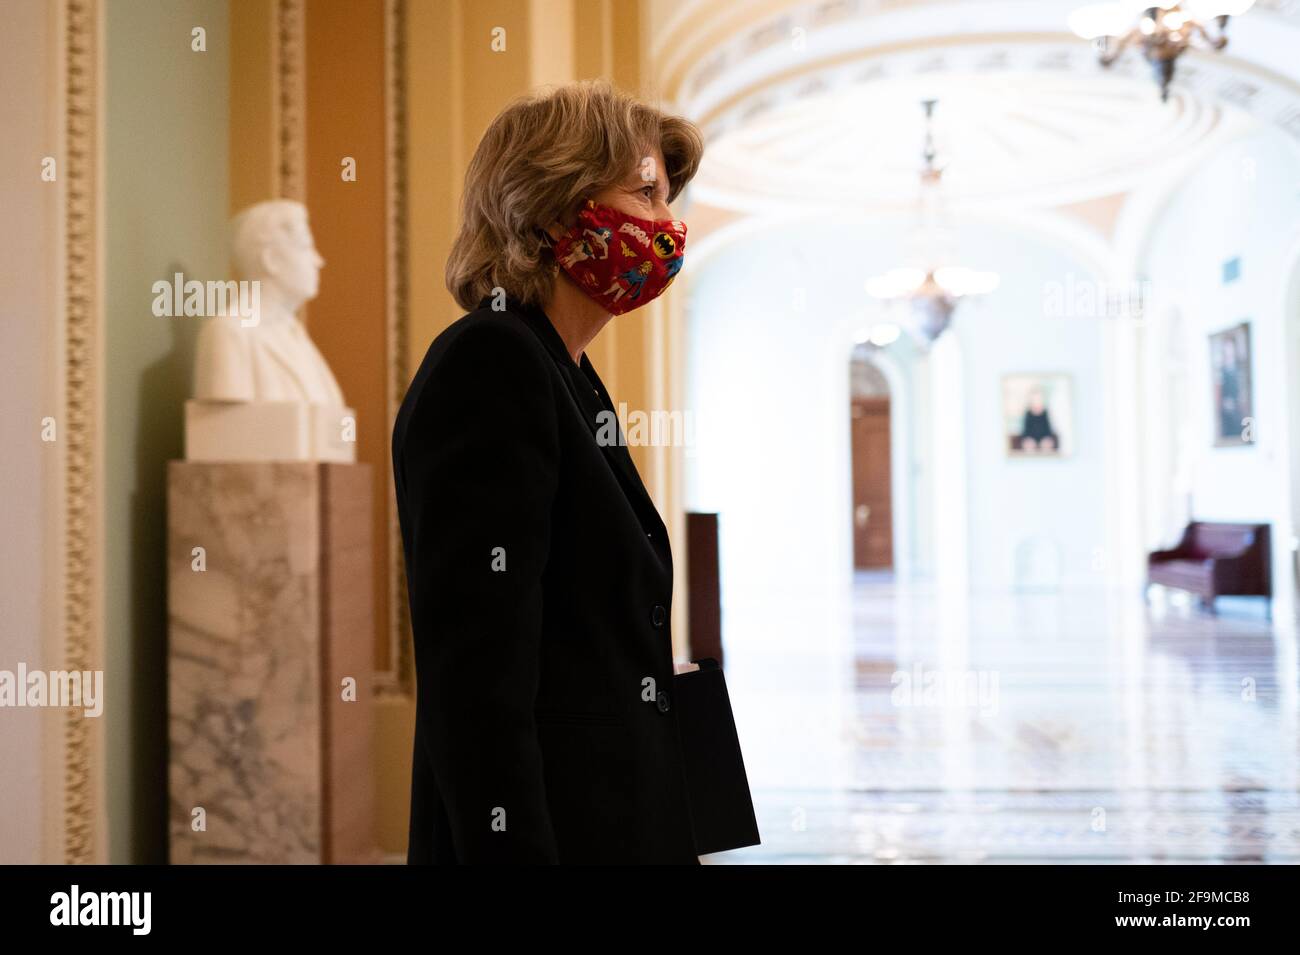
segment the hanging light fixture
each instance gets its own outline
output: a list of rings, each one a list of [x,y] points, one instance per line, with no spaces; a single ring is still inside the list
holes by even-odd
[[[1229,17],[1242,15],[1254,5],[1253,0],[1113,0],[1078,8],[1069,18],[1069,26],[1074,33],[1085,39],[1096,41],[1101,65],[1110,67],[1129,46],[1139,46],[1143,56],[1151,66],[1160,85],[1162,101],[1167,101],[1177,59],[1190,47],[1218,51],[1227,45],[1226,27]]]
[[[933,116],[937,100],[922,101],[925,117],[925,136],[921,176],[919,245],[918,264],[894,269],[866,280],[865,290],[875,298],[905,304],[909,313],[909,330],[926,345],[932,342],[948,328],[957,305],[967,297],[986,294],[997,288],[1000,280],[996,273],[943,264],[946,254],[942,248],[943,214],[941,187],[943,169],[938,165],[933,133]]]

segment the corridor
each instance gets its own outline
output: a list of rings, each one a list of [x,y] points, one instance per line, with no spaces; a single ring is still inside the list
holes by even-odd
[[[840,706],[774,690],[787,674],[803,672],[775,654],[744,647],[781,646],[773,633],[735,631],[728,670],[764,844],[708,861],[736,863],[1293,863],[1300,859],[1300,794],[1297,790],[1297,675],[1294,637],[1275,630],[1248,601],[1223,609],[1216,619],[1153,596],[1152,606],[1095,595],[970,596],[966,607],[949,607],[925,589],[897,587],[886,577],[859,574],[853,592],[851,645]],[[925,675],[981,677],[992,693],[937,706],[922,694],[894,703],[902,674],[914,679],[918,667]],[[788,771],[795,754],[817,745],[815,727],[772,711],[772,699],[788,699],[791,709],[840,714],[823,758],[798,780]]]

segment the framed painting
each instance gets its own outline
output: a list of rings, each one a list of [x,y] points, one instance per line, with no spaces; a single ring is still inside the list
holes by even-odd
[[[1248,322],[1243,322],[1235,326],[1210,335],[1209,339],[1213,401],[1212,416],[1213,442],[1216,447],[1240,447],[1253,443],[1253,414],[1251,368],[1251,346]]]
[[[1004,446],[1009,456],[1019,458],[1065,457],[1073,452],[1073,399],[1070,375],[1058,373],[1026,373],[1006,375],[1002,380],[1002,402],[1004,429]]]

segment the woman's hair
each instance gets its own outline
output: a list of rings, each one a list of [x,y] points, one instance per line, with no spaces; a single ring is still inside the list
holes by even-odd
[[[491,123],[480,142],[466,172],[460,228],[447,261],[445,282],[456,301],[470,311],[497,286],[524,302],[536,305],[548,295],[555,275],[554,258],[538,232],[554,221],[568,222],[584,198],[626,178],[654,145],[662,149],[670,203],[696,174],[704,145],[698,128],[688,120],[664,113],[601,81],[579,81],[520,97],[505,108]]]

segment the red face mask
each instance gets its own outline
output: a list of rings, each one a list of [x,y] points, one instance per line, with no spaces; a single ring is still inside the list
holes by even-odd
[[[678,220],[648,220],[634,217],[588,200],[577,221],[552,247],[557,264],[594,300],[612,314],[618,315],[632,310],[656,298],[669,286],[683,263],[686,231],[685,223]]]

